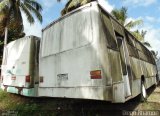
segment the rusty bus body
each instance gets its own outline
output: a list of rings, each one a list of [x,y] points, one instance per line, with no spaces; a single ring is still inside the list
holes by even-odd
[[[101,100],[110,101],[114,103],[120,102],[124,102],[142,93],[143,97],[146,98],[146,89],[147,89],[156,83],[157,71],[154,58],[148,49],[144,46],[129,32],[109,14],[103,6],[97,2],[91,2],[67,14],[56,21],[52,23],[42,30],[42,38],[40,50],[39,63],[39,81],[38,96],[60,97],[63,98],[75,98],[82,99]]]

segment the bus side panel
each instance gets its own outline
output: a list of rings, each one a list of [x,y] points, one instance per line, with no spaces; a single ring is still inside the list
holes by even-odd
[[[143,74],[142,71],[140,63],[141,61],[139,59],[132,57],[130,57],[131,67],[132,72],[133,80],[136,79],[140,79],[142,74]]]
[[[141,84],[141,80],[140,82],[141,79],[142,73],[143,75],[140,63],[141,61],[139,59],[132,57],[130,57],[131,69],[131,73],[133,77],[132,84],[132,88],[131,86],[132,90],[132,96],[136,96],[142,91],[140,90]]]
[[[146,64],[145,68],[146,68],[147,77],[145,78],[146,84],[146,88],[148,88],[156,83],[156,74],[157,74],[156,70],[156,66],[152,64],[146,62],[145,64]]]

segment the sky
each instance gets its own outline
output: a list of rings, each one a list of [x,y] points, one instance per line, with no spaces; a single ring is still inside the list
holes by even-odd
[[[143,20],[143,25],[140,26],[135,28],[136,29],[148,31],[145,37],[145,41],[149,42],[151,44],[152,48],[148,48],[159,52],[159,57],[160,55],[160,0],[99,0],[100,2],[104,2],[103,3],[109,12],[111,12],[112,9],[116,8],[120,8],[123,6],[127,7],[128,13],[128,21],[132,20],[141,19]],[[38,0],[38,1],[43,7],[42,16],[43,14],[43,22],[41,25],[36,19],[36,23],[33,25],[31,25],[27,22],[25,14],[22,13],[23,19],[24,17],[24,30],[27,36],[28,35],[34,35],[40,37],[41,37],[41,30],[51,23],[52,22],[60,17],[60,12],[64,7],[66,3],[67,0],[61,0],[63,1],[59,3],[54,0]]]

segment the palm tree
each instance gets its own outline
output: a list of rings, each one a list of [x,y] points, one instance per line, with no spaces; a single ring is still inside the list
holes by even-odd
[[[23,20],[21,15],[21,11],[23,11],[27,17],[28,22],[31,24],[33,24],[35,21],[33,15],[34,14],[38,20],[42,23],[42,16],[41,14],[42,8],[40,4],[34,0],[2,0],[0,3],[0,18],[1,16],[0,25],[0,29],[1,33],[3,31],[4,36],[5,34],[4,44],[8,43],[7,42],[8,31],[10,30],[19,29],[21,32],[23,29]]]
[[[125,7],[123,7],[119,9],[113,9],[111,12],[112,16],[117,20],[126,28],[130,31],[130,30],[136,26],[143,24],[143,21],[139,19],[139,20],[132,21],[131,19],[131,21],[127,23],[127,19],[128,17],[127,12],[127,8]]]
[[[119,9],[113,9],[111,12],[112,16],[122,24],[126,29],[130,31],[131,29],[137,26],[142,24],[144,22],[142,20],[138,20],[132,21],[132,20],[129,22],[127,22],[128,15],[127,14],[127,8],[125,7],[123,7]],[[137,31],[133,31],[132,34],[137,37],[138,37],[139,40],[143,39],[142,38],[142,37],[139,32],[140,31],[135,30]]]
[[[116,19],[128,30],[140,41],[144,44],[142,45],[148,46],[146,47],[151,47],[151,45],[149,43],[144,41],[145,36],[147,31],[142,30],[141,33],[139,30],[133,31],[131,31],[131,29],[139,25],[143,24],[143,21],[139,19],[139,20],[132,21],[131,19],[131,21],[127,23],[127,19],[128,17],[127,12],[127,8],[125,7],[123,7],[119,9],[113,9],[111,13],[114,18]]]
[[[8,33],[12,32],[14,34],[12,35],[18,34],[18,37],[20,37],[24,36],[23,29],[23,21],[21,13],[21,11],[23,11],[27,17],[28,22],[31,24],[33,24],[35,21],[33,15],[34,14],[38,20],[42,23],[42,14],[41,16],[42,7],[39,3],[34,0],[1,0],[0,5],[0,30],[1,36],[4,36],[4,42],[3,57],[5,53],[5,47],[7,43]],[[19,33],[20,31],[20,35]]]
[[[69,12],[79,7],[88,3],[92,1],[96,1],[94,0],[77,0],[79,1],[72,0],[68,0],[68,1],[65,6],[63,10],[61,11],[61,15],[64,15]],[[57,0],[59,2],[63,0]]]

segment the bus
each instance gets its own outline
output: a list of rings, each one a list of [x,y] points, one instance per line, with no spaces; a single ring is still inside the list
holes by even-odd
[[[24,37],[11,42],[6,45],[5,50],[5,54],[3,57],[2,69],[1,74],[1,88],[5,91],[12,93],[18,94],[26,96],[31,96],[33,97],[38,95],[38,84],[39,80],[38,75],[38,65],[39,59],[38,54],[39,56],[39,50],[40,40],[38,37],[32,36],[26,36],[28,37]]]
[[[144,100],[147,98],[147,94],[146,90],[157,83],[157,70],[155,61],[151,52],[128,31],[117,21],[108,13],[105,7],[104,7],[96,1],[94,1],[78,8],[63,16],[58,19],[47,26],[42,30],[42,39],[40,47],[39,62],[39,79],[38,96],[52,97],[81,99],[98,100],[109,101],[113,103],[123,103],[141,94],[141,99]]]

